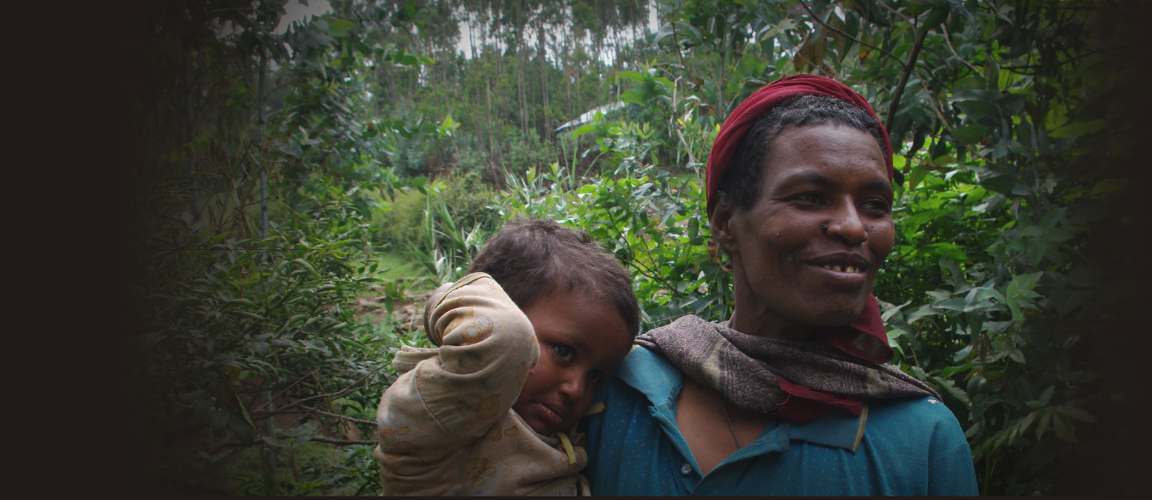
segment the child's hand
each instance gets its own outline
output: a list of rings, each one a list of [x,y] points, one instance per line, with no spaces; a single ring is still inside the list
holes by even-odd
[[[440,298],[454,283],[450,282],[441,285],[432,291],[428,298],[423,310],[423,315],[425,327],[425,336],[435,345],[439,347],[440,343],[436,340],[440,336],[437,334],[434,335],[430,328],[434,327],[429,322],[429,318],[433,305],[437,303]]]
[[[449,288],[453,285],[452,281],[441,285],[432,291],[428,299],[427,303],[431,304],[435,303],[442,294]]]

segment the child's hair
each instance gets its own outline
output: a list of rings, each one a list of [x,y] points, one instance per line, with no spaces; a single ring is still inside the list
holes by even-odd
[[[617,309],[632,335],[638,334],[640,309],[631,285],[630,276],[611,254],[606,253],[597,242],[584,232],[563,227],[551,219],[536,218],[509,222],[497,234],[490,238],[467,271],[487,273],[498,283],[521,310],[526,310],[536,301],[556,293],[577,291],[591,297],[604,297]]]

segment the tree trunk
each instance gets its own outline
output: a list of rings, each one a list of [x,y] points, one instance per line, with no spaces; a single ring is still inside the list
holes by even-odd
[[[191,207],[191,211],[194,221],[200,221],[200,208],[198,186],[196,176],[195,159],[193,145],[193,134],[194,104],[192,84],[191,56],[190,49],[186,48],[184,52],[184,68],[186,88],[186,110],[185,133],[185,141],[187,148],[186,169],[191,180],[193,198]]]
[[[724,45],[722,40],[721,45],[722,49],[719,54],[720,60],[718,66],[718,74],[716,83],[718,92],[717,97],[717,106],[716,113],[718,123],[722,123],[726,118],[724,98],[724,76],[725,58],[726,50],[724,50]]]
[[[492,114],[491,91],[491,80],[489,76],[486,80],[486,89],[487,112],[486,116],[489,142],[489,165],[492,166],[495,164],[496,153],[495,148],[495,131],[493,127]]]
[[[894,124],[895,115],[897,111],[905,86],[914,67],[928,30],[922,28],[916,39],[907,61],[904,66],[900,79],[896,87],[890,104],[885,122],[885,128],[890,131]],[[910,168],[910,164],[905,167],[906,173]]]
[[[541,135],[542,139],[547,140],[550,135],[550,128],[548,122],[548,115],[547,111],[549,102],[548,98],[546,50],[544,24],[541,20],[538,25],[538,39],[539,47],[538,56],[540,61],[541,83]]]
[[[518,85],[521,125],[521,130],[527,132],[528,126],[527,107],[527,103],[525,87],[525,70],[526,62],[525,52],[522,47],[518,47],[517,55],[519,62],[517,69],[518,71]]]
[[[261,153],[261,168],[259,181],[260,199],[260,239],[267,238],[268,220],[268,180],[266,151],[265,144],[266,133],[265,98],[264,90],[265,78],[266,56],[265,51],[262,47],[261,52],[258,80],[257,99],[259,131],[259,146]],[[261,250],[260,261],[264,260],[264,254]]]

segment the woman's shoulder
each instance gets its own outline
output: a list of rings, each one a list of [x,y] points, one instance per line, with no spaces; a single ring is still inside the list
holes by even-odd
[[[632,349],[621,364],[607,386],[622,385],[647,396],[655,404],[660,404],[669,396],[669,392],[678,392],[678,388],[682,385],[683,375],[678,368],[674,365],[662,354],[639,345],[634,345]]]
[[[886,439],[903,439],[919,442],[931,441],[945,447],[967,442],[957,418],[941,399],[933,396],[918,397],[886,399],[870,399],[868,403],[869,411],[867,418],[867,428],[870,435],[885,436]]]
[[[873,398],[868,400],[869,410],[869,423],[876,422],[886,422],[890,419],[912,419],[917,422],[925,423],[946,422],[956,422],[956,417],[940,398],[933,396],[919,396],[915,397],[883,399]]]

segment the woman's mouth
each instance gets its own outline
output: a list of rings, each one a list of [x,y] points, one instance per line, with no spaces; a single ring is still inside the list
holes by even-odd
[[[871,266],[871,262],[865,257],[861,255],[849,252],[836,252],[807,260],[807,264],[826,271],[830,271],[832,276],[843,278],[856,278],[864,276]]]
[[[850,265],[826,264],[820,267],[824,269],[831,270],[836,272],[851,273],[858,273],[862,274],[864,272],[864,268]]]
[[[831,285],[838,287],[850,287],[854,289],[865,284],[868,279],[867,271],[867,267],[854,265],[836,264],[810,264],[812,269]]]

